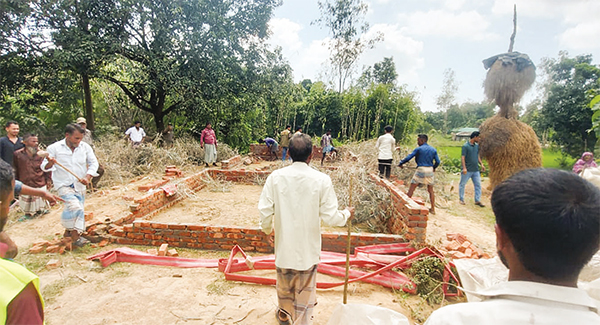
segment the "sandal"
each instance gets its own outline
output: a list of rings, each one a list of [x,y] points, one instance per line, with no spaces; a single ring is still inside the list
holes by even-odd
[[[277,309],[279,310],[276,310],[275,316],[277,320],[279,325],[291,325],[291,318],[288,313],[281,309]],[[281,314],[285,315],[287,318],[286,320],[282,320],[280,317]]]

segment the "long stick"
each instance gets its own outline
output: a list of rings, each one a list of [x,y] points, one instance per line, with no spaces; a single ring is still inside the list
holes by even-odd
[[[55,163],[66,171],[71,174],[75,177],[77,178],[77,180],[81,183],[83,183],[82,179],[73,172],[61,164],[57,161]]]
[[[352,223],[350,218],[347,222],[348,225],[347,242],[346,261],[345,278],[343,294],[343,304],[347,304],[347,296],[349,276],[350,259],[351,241],[351,225]],[[352,207],[352,176],[350,176],[349,183],[349,206]]]

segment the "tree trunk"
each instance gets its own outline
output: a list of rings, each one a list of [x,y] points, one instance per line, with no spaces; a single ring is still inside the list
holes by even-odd
[[[85,115],[86,119],[87,129],[93,131],[95,130],[94,117],[93,106],[90,86],[89,77],[86,72],[81,75],[82,79],[82,86],[84,94],[85,110]]]

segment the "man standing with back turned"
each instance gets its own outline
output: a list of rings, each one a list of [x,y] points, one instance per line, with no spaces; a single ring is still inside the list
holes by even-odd
[[[85,231],[84,202],[86,187],[94,176],[97,176],[98,162],[92,148],[86,143],[82,141],[85,131],[80,125],[74,123],[66,125],[65,134],[65,139],[56,142],[47,148],[49,156],[42,162],[41,168],[45,171],[52,171],[52,179],[54,184],[54,188],[58,191],[59,196],[64,200],[64,208],[61,218],[61,222],[65,229],[65,237],[70,237],[74,245],[80,247],[88,243],[88,240],[79,235]],[[55,167],[56,161],[67,168],[78,176],[77,178],[68,172],[62,166]]]
[[[311,324],[313,309],[316,303],[316,276],[321,250],[321,238],[320,227],[321,221],[333,226],[343,226],[354,213],[354,208],[349,207],[344,210],[338,210],[338,201],[330,177],[309,167],[312,151],[311,138],[303,133],[291,137],[289,151],[293,164],[275,171],[268,177],[263,188],[258,205],[261,218],[261,229],[267,234],[274,234],[275,263],[277,272],[277,293],[279,305],[276,315],[279,324],[293,324],[300,325]]]
[[[463,145],[461,157],[462,171],[459,186],[459,192],[460,204],[465,205],[464,197],[465,187],[469,179],[472,179],[474,187],[475,205],[482,207],[486,207],[481,201],[481,178],[479,168],[480,164],[482,171],[485,171],[485,167],[483,164],[479,155],[479,149],[480,133],[477,131],[473,131],[470,137],[470,140]]]
[[[434,311],[425,324],[430,325],[488,324],[495,325],[562,324],[600,324],[600,302],[591,298],[585,291],[577,288],[578,277],[582,269],[598,250],[600,243],[600,189],[573,173],[552,169],[540,169],[524,170],[512,176],[495,188],[492,194],[491,203],[496,219],[495,231],[498,256],[509,270],[508,281],[473,293],[480,301],[450,305]]]

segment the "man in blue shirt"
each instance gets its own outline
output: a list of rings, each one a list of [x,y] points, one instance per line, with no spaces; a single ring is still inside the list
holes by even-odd
[[[480,140],[480,133],[477,131],[473,131],[470,137],[470,140],[463,145],[461,157],[462,167],[462,171],[459,186],[459,192],[460,204],[465,205],[464,198],[465,186],[469,179],[472,179],[474,185],[475,205],[482,207],[486,206],[480,201],[481,197],[481,180],[479,166],[481,163],[481,171],[486,171],[479,155],[479,148],[478,144]]]
[[[434,181],[434,171],[440,165],[440,160],[436,149],[427,144],[428,138],[427,134],[418,134],[418,147],[414,149],[414,151],[402,160],[400,162],[398,166],[402,169],[404,164],[411,160],[414,157],[416,157],[417,169],[412,179],[407,196],[412,197],[414,191],[419,184],[427,185],[427,189],[429,193],[431,204],[430,213],[435,214],[435,196],[433,187]]]
[[[272,160],[277,160],[278,158],[278,143],[275,139],[268,137],[264,138],[266,139],[261,139],[260,138],[259,143],[264,143],[268,146],[270,156],[273,157]]]

